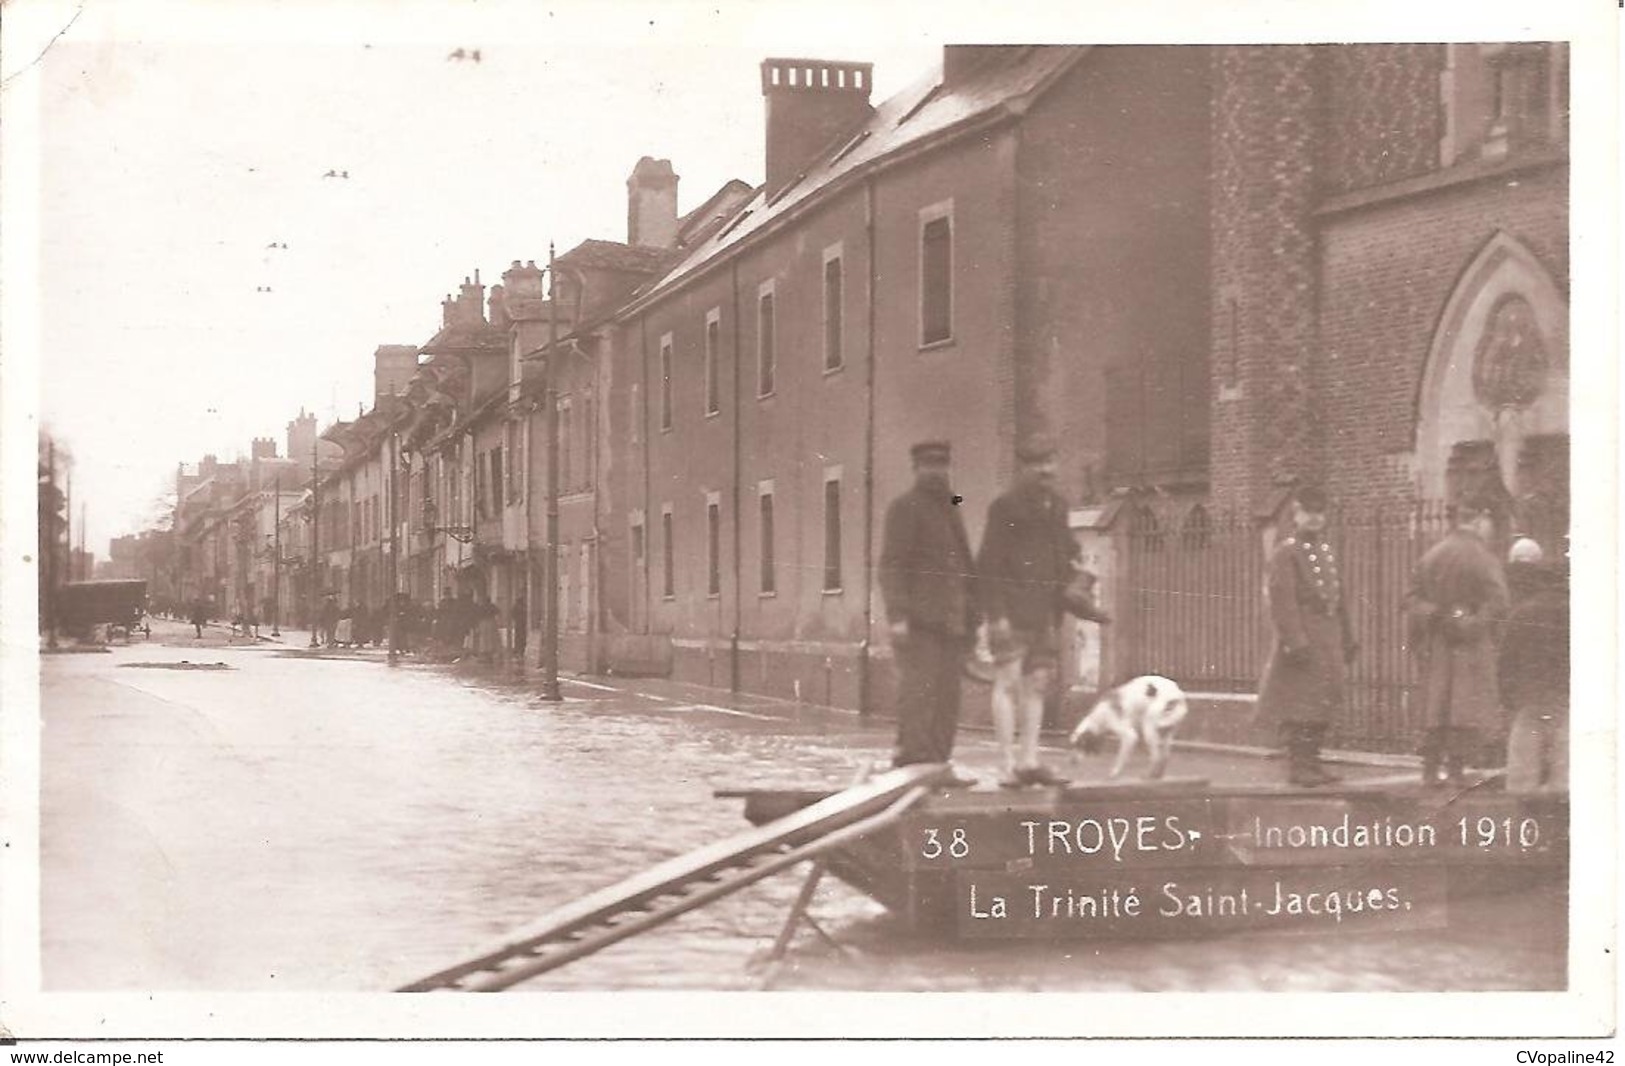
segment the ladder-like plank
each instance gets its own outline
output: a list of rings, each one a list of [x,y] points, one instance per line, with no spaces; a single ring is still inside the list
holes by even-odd
[[[447,989],[498,990],[591,953],[737,891],[767,876],[889,824],[927,793],[929,783],[946,773],[944,765],[930,764],[896,769],[774,821],[672,859],[558,909],[509,936],[495,948],[401,988],[402,992]]]

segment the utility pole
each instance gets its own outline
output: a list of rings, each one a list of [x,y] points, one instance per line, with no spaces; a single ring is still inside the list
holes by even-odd
[[[544,409],[547,443],[546,468],[546,489],[547,503],[543,575],[545,602],[542,667],[543,671],[541,698],[551,702],[562,702],[558,676],[559,629],[558,624],[558,544],[559,530],[558,487],[558,426],[556,385],[554,369],[555,351],[558,335],[555,247],[550,241],[548,266],[549,343],[543,363],[544,381]]]
[[[397,664],[399,659],[398,639],[403,621],[400,617],[399,558],[399,454],[398,431],[392,430],[390,440],[390,456],[388,490],[386,497],[389,525],[389,590],[384,613],[388,646],[387,659],[389,664]]]
[[[55,650],[57,646],[56,605],[57,594],[56,581],[57,572],[55,558],[57,552],[55,463],[54,452],[54,437],[49,437],[48,443],[47,498],[51,510],[41,518],[48,527],[43,560],[45,568],[45,594],[44,599],[49,649]]]
[[[80,575],[80,580],[89,580],[91,576],[88,556],[86,552],[86,531],[87,523],[86,512],[87,504],[82,501],[81,506],[80,539],[80,564],[81,568]]]
[[[314,648],[318,646],[317,634],[319,614],[319,547],[320,501],[319,496],[318,439],[312,443],[312,488],[311,511],[312,533],[310,569],[310,599],[309,622],[311,629],[309,647]]]
[[[280,542],[280,470],[274,476],[273,565],[273,586],[271,600],[272,626],[272,637],[280,637],[279,625],[280,603],[280,563],[281,559]]]

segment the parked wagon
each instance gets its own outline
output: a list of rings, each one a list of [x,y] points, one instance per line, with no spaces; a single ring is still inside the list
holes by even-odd
[[[58,592],[58,620],[63,631],[73,636],[90,637],[98,626],[106,625],[108,640],[117,635],[127,640],[138,632],[144,637],[150,637],[150,626],[146,621],[147,583],[143,580],[93,580],[67,583]]]

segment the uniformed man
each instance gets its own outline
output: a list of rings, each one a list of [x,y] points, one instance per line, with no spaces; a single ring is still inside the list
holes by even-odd
[[[965,528],[949,483],[950,443],[931,439],[911,448],[916,484],[891,504],[885,518],[879,576],[898,675],[898,737],[894,765],[950,762],[960,709],[961,671],[980,619],[974,591],[974,563]],[[966,788],[976,781],[955,772],[942,784]]]
[[[1295,491],[1292,504],[1292,532],[1277,545],[1268,564],[1267,597],[1275,638],[1259,695],[1260,714],[1278,723],[1289,758],[1288,781],[1295,786],[1315,787],[1337,780],[1319,760],[1327,728],[1345,706],[1349,671],[1357,650],[1334,549],[1325,535],[1328,501],[1325,492],[1316,486],[1304,486]]]
[[[1004,757],[1003,787],[1053,786],[1067,782],[1039,762],[1039,739],[1046,697],[1060,667],[1058,629],[1065,603],[1064,592],[1078,571],[1081,551],[1067,524],[1068,504],[1054,487],[1056,473],[1055,444],[1046,436],[1036,434],[1023,438],[1017,447],[1018,472],[1015,484],[991,503],[977,564],[990,648],[996,662],[992,700],[994,727]]]
[[[1451,784],[1465,784],[1464,770],[1488,735],[1499,728],[1502,714],[1497,674],[1496,632],[1508,609],[1509,594],[1500,557],[1488,547],[1494,531],[1495,499],[1474,493],[1453,504],[1454,528],[1421,558],[1405,601],[1408,644],[1420,663],[1423,709],[1427,728],[1421,749],[1424,785],[1437,786],[1441,761]]]

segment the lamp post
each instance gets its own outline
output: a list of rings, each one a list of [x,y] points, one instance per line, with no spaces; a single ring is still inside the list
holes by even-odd
[[[312,487],[311,513],[312,531],[310,577],[310,599],[309,622],[311,629],[309,647],[315,649],[318,645],[317,633],[319,613],[318,606],[320,569],[319,562],[319,519],[320,513],[318,451],[318,441],[313,441],[311,453]]]
[[[555,248],[550,241],[548,265],[549,344],[543,364],[544,378],[544,413],[546,429],[546,484],[545,553],[543,566],[544,600],[544,624],[542,658],[543,673],[541,698],[550,702],[562,702],[558,675],[559,643],[558,612],[558,544],[559,534],[558,467],[558,422],[556,382],[553,362],[558,335]]]
[[[398,552],[399,548],[398,536],[399,518],[398,510],[399,452],[398,433],[392,430],[390,440],[390,458],[388,488],[386,499],[390,532],[389,539],[389,595],[386,603],[385,622],[387,629],[387,660],[390,665],[398,664],[399,652],[398,644],[401,626]]]
[[[272,637],[280,637],[279,623],[280,605],[280,565],[281,561],[280,538],[280,471],[274,477],[273,566],[273,582],[271,599]]]

